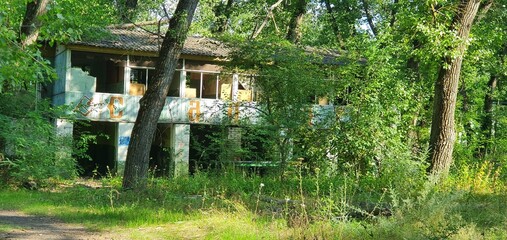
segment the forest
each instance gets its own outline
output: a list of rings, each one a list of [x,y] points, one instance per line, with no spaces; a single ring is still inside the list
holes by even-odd
[[[7,0],[0,3],[0,200],[0,210],[18,211],[33,215],[54,217],[68,223],[82,224],[91,232],[109,233],[108,239],[501,239],[507,238],[507,88],[507,0],[188,0]],[[105,137],[100,133],[81,134],[73,137],[57,133],[57,119],[88,125],[71,113],[74,106],[56,105],[42,93],[60,77],[55,58],[47,58],[49,50],[68,43],[110,38],[110,28],[131,26],[161,39],[149,86],[139,102],[139,109],[129,140],[124,169],[108,169],[106,174],[95,172],[85,178],[78,159],[90,159],[87,149]],[[255,86],[260,92],[254,101],[260,120],[254,124],[233,118],[213,127],[215,133],[202,136],[205,140],[190,147],[199,157],[188,176],[172,176],[151,165],[150,147],[156,137],[157,125],[179,63],[185,41],[190,36],[209,39],[225,44],[230,52],[223,62],[223,71],[255,77]],[[244,133],[239,144],[230,141],[230,127],[238,127]],[[0,237],[19,228],[0,219]],[[316,109],[323,101],[331,113],[321,115]],[[203,123],[195,128],[208,129]]]

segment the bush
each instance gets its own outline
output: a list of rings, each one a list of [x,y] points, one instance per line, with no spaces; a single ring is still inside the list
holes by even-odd
[[[76,162],[71,156],[72,145],[71,136],[60,136],[56,134],[55,128],[49,119],[56,118],[60,110],[51,108],[47,102],[43,101],[36,102],[27,101],[26,98],[34,100],[32,96],[28,93],[18,93],[14,94],[5,94],[0,97],[0,130],[0,149],[5,154],[5,159],[0,162],[0,166],[6,174],[2,180],[19,185],[28,182],[34,182],[39,185],[47,183],[50,178],[72,178],[77,176],[77,169]]]

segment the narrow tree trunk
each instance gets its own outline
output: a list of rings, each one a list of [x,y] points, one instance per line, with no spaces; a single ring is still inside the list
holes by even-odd
[[[117,8],[120,15],[120,20],[124,23],[134,23],[135,11],[138,5],[138,0],[120,0],[122,1],[117,1]]]
[[[23,48],[36,42],[38,37],[41,24],[39,17],[43,15],[47,10],[47,6],[50,0],[35,0],[32,2],[27,2],[26,9],[20,31],[20,42]]]
[[[288,40],[295,44],[296,44],[300,43],[302,35],[301,28],[303,20],[304,14],[306,13],[307,1],[308,0],[297,0],[295,3],[294,9],[289,24],[288,32],[286,38]]]
[[[429,169],[431,173],[439,177],[445,177],[447,174],[452,163],[452,157],[455,140],[454,117],[455,113],[459,79],[463,57],[466,49],[470,30],[480,5],[480,0],[462,0],[459,5],[456,15],[451,26],[451,30],[457,30],[457,36],[462,40],[455,49],[457,53],[455,58],[449,57],[445,58],[441,67],[435,84],[434,93],[434,104],[430,141],[430,152],[431,164]]]
[[[332,6],[331,5],[330,0],[324,0],[324,3],[326,7],[326,9],[331,19],[331,25],[338,41],[341,47],[344,47],[345,43],[344,42],[343,37],[337,24],[337,21],[335,15],[335,11],[334,11]]]
[[[215,9],[215,13],[214,13],[217,18],[216,25],[217,23],[217,27],[213,29],[214,33],[222,34],[223,33],[227,30],[227,27],[230,16],[232,12],[232,8],[234,1],[235,0],[227,0],[227,2],[225,5],[222,3],[217,7]]]
[[[391,17],[389,26],[392,27],[393,27],[396,21],[396,17],[398,6],[397,6],[399,2],[398,0],[394,0],[392,4],[391,13]]]
[[[367,0],[363,0],[361,1],[362,3],[363,9],[365,13],[367,20],[367,21],[372,32],[374,36],[377,36],[377,30],[374,23],[373,18],[369,10],[369,6]]]
[[[493,97],[497,84],[498,80],[498,76],[492,74],[488,83],[488,91],[485,96],[484,103],[484,109],[485,115],[483,121],[481,125],[481,129],[484,135],[484,138],[481,145],[478,150],[478,157],[483,158],[488,152],[494,129],[493,127],[494,123],[493,116],[493,105],[494,101]]]
[[[420,110],[419,106],[415,113],[413,114],[408,132],[408,143],[411,147],[412,151],[412,154],[416,155],[416,154],[420,153],[419,133],[418,130]],[[411,56],[407,62],[407,69],[409,76],[410,81],[413,86],[420,84],[421,79],[420,68],[420,64],[418,60],[417,60],[415,56]],[[412,45],[412,51],[415,51],[421,48],[421,43],[417,40],[413,40]],[[415,92],[412,98],[419,102],[422,98],[422,92]],[[394,19],[394,12],[393,17]]]
[[[284,0],[278,0],[277,2],[270,6],[267,10],[266,16],[265,17],[263,21],[259,26],[255,28],[250,38],[251,39],[255,39],[261,32],[268,22],[271,16],[272,18],[274,9],[278,7],[283,1]]]
[[[482,122],[481,127],[482,132],[484,135],[481,144],[477,150],[477,154],[479,158],[483,158],[490,150],[490,144],[494,135],[494,120],[493,116],[494,106],[494,94],[496,90],[498,82],[500,77],[498,73],[492,73],[488,82],[488,90],[485,95],[484,104],[484,108],[485,115]],[[497,54],[500,60],[499,65],[504,65],[505,63],[504,59],[507,54],[507,43],[504,43],[503,47],[499,50]],[[484,14],[484,9],[489,9],[491,2],[490,0],[483,9],[482,14]]]
[[[189,28],[198,2],[198,0],[180,0],[177,6],[174,14],[170,22],[170,27],[167,31],[161,46],[154,76],[154,80],[143,97],[140,101],[140,107],[131,136],[131,140],[129,145],[123,181],[123,188],[128,189],[141,190],[145,188],[147,181],[149,162],[149,153],[158,121],[165,102],[176,66]]]

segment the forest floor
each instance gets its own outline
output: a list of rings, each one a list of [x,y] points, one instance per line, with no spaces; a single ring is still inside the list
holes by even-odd
[[[0,210],[0,226],[4,229],[0,229],[0,239],[4,239],[49,240],[49,239],[54,240],[88,240],[111,239],[124,239],[120,234],[116,234],[92,231],[80,225],[65,223],[55,218],[29,215],[23,213],[19,211],[5,210]]]

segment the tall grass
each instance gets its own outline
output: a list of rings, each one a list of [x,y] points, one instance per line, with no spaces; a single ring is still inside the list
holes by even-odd
[[[296,167],[293,175],[281,178],[277,175],[262,177],[232,170],[219,173],[200,173],[188,178],[169,179],[152,178],[147,189],[142,192],[121,191],[121,178],[107,178],[98,183],[98,187],[90,187],[88,181],[84,184],[68,183],[56,188],[43,191],[1,190],[0,209],[16,209],[35,214],[55,216],[69,222],[82,223],[93,229],[128,233],[126,237],[136,239],[183,238],[187,236],[198,238],[237,239],[473,239],[481,238],[492,239],[506,238],[507,226],[507,189],[494,166],[486,163],[462,169],[441,185],[434,186],[427,181],[407,183],[413,186],[419,186],[411,191],[404,184],[386,181],[384,186],[369,176],[327,176],[305,173]]]

